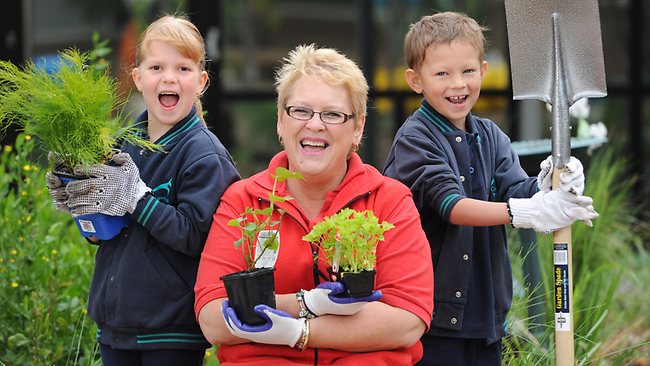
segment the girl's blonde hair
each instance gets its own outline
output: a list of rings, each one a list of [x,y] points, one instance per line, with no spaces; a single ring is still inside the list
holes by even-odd
[[[343,86],[348,92],[352,102],[352,112],[355,117],[355,121],[360,121],[360,117],[366,114],[366,108],[369,88],[366,79],[357,64],[333,48],[318,48],[313,44],[308,45],[300,45],[290,52],[283,60],[283,66],[276,71],[275,87],[278,96],[277,105],[279,110],[283,110],[296,82],[303,76],[320,77],[330,85]]]
[[[151,23],[141,35],[136,48],[136,67],[138,67],[140,62],[146,55],[152,41],[161,41],[173,45],[181,55],[190,59],[197,63],[200,67],[201,72],[205,70],[206,58],[205,42],[201,34],[195,25],[183,16],[173,15],[166,15]],[[203,111],[200,97],[197,97],[194,103],[198,117],[205,123],[203,116]],[[209,79],[200,95],[201,96],[209,84]]]

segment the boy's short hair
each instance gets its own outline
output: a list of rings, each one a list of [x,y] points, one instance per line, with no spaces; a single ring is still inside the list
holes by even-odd
[[[415,70],[419,68],[424,60],[427,48],[437,46],[441,44],[449,44],[453,41],[457,40],[467,42],[478,50],[480,59],[483,60],[486,40],[483,33],[487,28],[480,25],[472,18],[462,13],[456,12],[443,12],[422,17],[419,21],[410,25],[409,30],[405,37],[404,44],[404,57],[408,67]]]

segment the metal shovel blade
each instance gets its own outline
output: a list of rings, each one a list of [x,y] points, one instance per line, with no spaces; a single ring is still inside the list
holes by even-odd
[[[552,20],[552,15],[556,14],[559,33],[559,50],[566,80],[566,91],[568,106],[584,97],[603,97],[607,95],[599,15],[597,0],[506,0],[505,4],[511,63],[512,84],[514,99],[538,99],[553,105],[553,95],[555,87],[554,70],[554,38]]]
[[[568,109],[577,100],[587,97],[603,97],[607,94],[598,7],[597,0],[506,0],[505,4],[511,63],[512,85],[514,99],[538,99],[553,106],[552,121],[552,151],[555,167],[563,168],[570,158],[570,130]]]

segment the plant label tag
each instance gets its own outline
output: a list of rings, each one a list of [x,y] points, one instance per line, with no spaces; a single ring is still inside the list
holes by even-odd
[[[565,243],[554,243],[554,279],[555,284],[554,289],[555,327],[556,331],[570,331],[572,327],[571,315],[569,305],[569,292],[568,251],[568,245]]]
[[[280,245],[280,233],[276,230],[263,230],[258,233],[255,251],[256,264],[255,265],[256,268],[269,268],[275,266]],[[265,244],[270,237],[275,242],[265,246]]]
[[[79,219],[78,222],[81,227],[82,231],[86,232],[87,233],[96,233],[96,230],[94,226],[92,221],[88,220]]]

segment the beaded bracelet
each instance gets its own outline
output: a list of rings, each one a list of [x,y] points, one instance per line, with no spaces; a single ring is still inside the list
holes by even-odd
[[[304,300],[304,290],[302,290],[296,293],[296,299],[300,307],[299,316],[300,318],[311,319],[315,318],[317,316],[309,310],[306,306]]]

